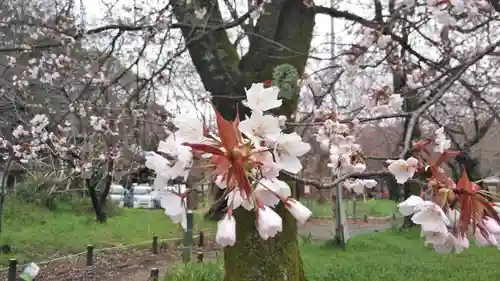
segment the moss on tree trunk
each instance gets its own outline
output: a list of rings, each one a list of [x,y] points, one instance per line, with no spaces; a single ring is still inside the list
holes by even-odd
[[[297,225],[295,219],[284,207],[281,203],[275,210],[283,219],[283,231],[275,237],[265,241],[261,238],[256,230],[255,219],[255,212],[249,212],[242,208],[235,210],[237,241],[233,247],[227,247],[224,251],[224,261],[226,271],[224,281],[302,281],[306,280],[303,269],[297,238]]]

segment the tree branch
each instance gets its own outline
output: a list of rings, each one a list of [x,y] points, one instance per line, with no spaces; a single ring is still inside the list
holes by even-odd
[[[500,44],[500,40],[486,48],[483,52],[476,55],[471,59],[455,69],[456,73],[447,79],[435,94],[428,100],[419,108],[413,112],[408,124],[408,125],[404,140],[404,150],[400,153],[399,158],[404,158],[405,156],[411,148],[411,142],[413,130],[415,127],[420,116],[446,93],[448,89],[452,86],[455,81],[459,80],[460,76],[472,65],[478,61],[490,52],[496,49]]]
[[[360,179],[370,179],[391,176],[391,173],[388,171],[378,171],[376,172],[350,173],[337,178],[333,181],[324,182],[311,179],[306,179],[290,173],[284,172],[285,174],[295,180],[305,184],[314,186],[318,189],[329,189],[334,187],[338,184],[345,180],[353,178]]]

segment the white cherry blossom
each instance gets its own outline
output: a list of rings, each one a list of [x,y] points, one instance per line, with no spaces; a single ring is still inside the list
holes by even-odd
[[[351,190],[353,192],[357,194],[362,194],[364,193],[364,189],[365,187],[359,179],[355,179],[357,180],[350,180],[352,181],[347,180],[344,182],[344,186],[347,190]]]
[[[271,115],[265,115],[261,112],[255,110],[250,117],[240,122],[239,126],[239,130],[245,134],[248,137],[255,141],[266,140],[276,140],[280,135],[281,131],[279,119]]]
[[[218,223],[216,235],[216,243],[222,246],[233,246],[236,242],[236,222],[233,216],[229,214],[226,214]]]
[[[273,237],[278,233],[282,231],[282,218],[275,212],[271,208],[266,206],[259,207],[258,213],[257,228],[258,232],[262,239],[267,240]]]
[[[233,210],[237,208],[242,207],[248,211],[250,211],[254,209],[254,203],[253,198],[248,198],[246,194],[247,193],[241,192],[240,188],[235,188],[229,193],[228,193],[226,197],[228,206],[230,206]]]
[[[286,203],[285,205],[289,212],[294,216],[297,221],[297,225],[302,225],[306,223],[309,218],[311,217],[312,213],[310,210],[297,200],[290,198]]]
[[[469,248],[469,240],[464,236],[460,236],[456,237],[456,236],[450,233],[446,233],[448,234],[438,234],[436,235],[441,235],[444,241],[435,241],[436,243],[429,243],[433,245],[434,250],[438,253],[445,254],[453,252],[457,253],[461,253],[465,249]]]
[[[398,204],[398,211],[404,216],[409,216],[422,209],[424,205],[424,201],[421,197],[413,195],[412,195],[403,202]]]
[[[280,168],[276,162],[274,161],[272,153],[268,151],[267,147],[266,150],[260,150],[256,149],[252,152],[253,158],[254,156],[255,161],[262,163],[260,167],[260,173],[261,171],[263,177],[270,179],[278,178],[279,174]]]
[[[429,231],[424,231],[422,230],[421,234],[425,239],[424,245],[442,245],[446,243],[448,241],[450,233],[448,232],[445,233],[441,232]]]
[[[486,230],[490,233],[496,236],[496,235],[500,235],[500,226],[493,218],[489,217],[486,218],[482,220]]]
[[[263,178],[256,184],[255,193],[257,197],[264,205],[269,206],[276,206],[280,201],[280,199],[274,194],[279,194],[280,188],[279,186],[278,186],[272,181],[268,179]]]
[[[448,233],[447,225],[450,225],[450,221],[442,209],[438,205],[433,202],[429,201],[424,201],[424,203],[421,207],[412,217],[412,221],[416,224],[421,225],[423,232],[438,232],[443,234]]]
[[[457,225],[458,222],[460,217],[460,211],[456,209],[449,209],[447,213],[447,217],[449,218],[451,225]]]
[[[182,195],[186,190],[184,184],[179,186],[173,187],[172,186],[163,188],[159,191],[160,203],[161,206],[164,210],[166,215],[167,215],[176,223],[180,223],[182,227],[186,230],[187,225],[186,212],[186,199]]]
[[[373,179],[362,179],[361,181],[364,187],[369,188],[367,189],[372,189],[377,185],[377,181]]]
[[[307,153],[310,150],[311,146],[307,143],[302,142],[302,138],[296,133],[294,132],[290,134],[281,134],[277,140],[275,146],[274,150],[274,154],[276,162],[280,168],[291,173],[296,174],[302,169],[302,165],[298,157],[300,157]]]
[[[451,146],[451,141],[447,139],[445,134],[444,131],[444,127],[440,127],[442,128],[437,129],[435,133],[435,140],[436,146],[434,150],[437,152],[442,153],[444,153],[444,151],[449,150]]]
[[[477,227],[476,227],[473,235],[477,246],[482,247],[491,245],[495,246],[499,246],[499,244],[496,235],[487,231],[482,231]]]
[[[389,99],[389,105],[392,109],[396,110],[400,110],[402,108],[404,99],[401,95],[397,94],[392,94]]]
[[[173,123],[178,129],[175,135],[179,139],[179,143],[183,141],[190,142],[203,142],[204,139],[203,134],[204,130],[204,126],[202,122],[195,116],[191,115],[184,115],[174,119]]]
[[[264,205],[271,206],[276,206],[280,201],[279,195],[282,198],[288,198],[291,194],[291,189],[287,183],[283,181],[276,179],[269,179],[263,178],[256,184],[255,193],[257,197]]]
[[[220,175],[215,178],[214,182],[217,186],[218,187],[221,189],[226,189],[227,187],[226,183],[223,179],[223,176]]]
[[[416,158],[411,157],[406,160],[402,159],[394,160],[387,160],[387,163],[389,163],[388,169],[395,178],[400,185],[404,183],[413,177],[417,169],[418,161]]]
[[[246,90],[246,94],[247,100],[243,101],[243,104],[248,107],[253,111],[257,111],[261,112],[282,106],[282,100],[278,99],[279,88],[275,86],[265,88],[263,83],[253,83],[250,89]]]

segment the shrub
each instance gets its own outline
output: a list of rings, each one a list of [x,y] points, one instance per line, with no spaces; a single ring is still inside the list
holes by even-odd
[[[10,195],[8,200],[13,200],[18,203],[13,205],[33,205],[45,208],[51,211],[61,211],[65,212],[68,211],[78,215],[86,215],[94,213],[91,201],[89,197],[83,195],[83,194],[71,191],[65,192],[55,192],[51,193],[46,189],[39,186],[30,185],[29,183],[22,183],[15,186],[14,192]],[[108,217],[119,215],[122,210],[118,205],[111,201],[107,200],[104,208]]]

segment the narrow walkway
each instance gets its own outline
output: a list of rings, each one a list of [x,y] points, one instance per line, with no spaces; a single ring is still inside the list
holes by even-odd
[[[303,235],[309,236],[315,240],[326,240],[330,239],[334,237],[333,228],[332,224],[308,224],[298,231]],[[353,225],[348,225],[349,233],[351,237],[358,235],[372,232],[381,231],[392,227],[392,223],[383,223],[383,224],[363,226]]]

